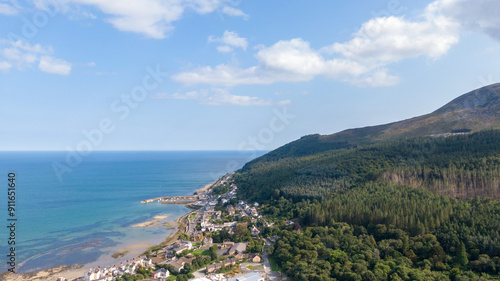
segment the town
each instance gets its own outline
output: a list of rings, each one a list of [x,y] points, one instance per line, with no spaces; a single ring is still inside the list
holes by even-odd
[[[267,239],[262,237],[260,228],[274,226],[258,213],[259,204],[237,200],[237,187],[232,180],[233,172],[224,176],[207,188],[198,190],[194,196],[161,197],[142,201],[141,203],[159,202],[165,204],[188,204],[194,211],[185,216],[185,228],[180,230],[176,235],[176,239],[166,245],[159,245],[152,247],[141,256],[111,266],[92,268],[85,272],[83,276],[74,280],[80,281],[145,280],[184,280],[205,281],[212,280],[243,281],[286,280],[280,272],[272,271],[267,255],[266,246],[271,245],[274,237]],[[66,281],[65,277],[59,277],[57,281]]]

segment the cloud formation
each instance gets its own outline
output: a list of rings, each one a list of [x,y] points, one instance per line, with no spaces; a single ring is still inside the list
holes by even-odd
[[[0,72],[6,72],[13,68],[19,70],[32,69],[38,61],[38,68],[44,72],[63,75],[68,75],[72,68],[70,62],[50,56],[53,52],[52,47],[45,47],[39,44],[34,44],[34,45],[20,41],[15,41],[4,39],[0,39]]]
[[[445,16],[454,19],[463,28],[467,30],[480,32],[488,35],[495,39],[500,41],[500,2],[496,0],[437,0],[428,7],[439,12]]]
[[[216,42],[222,44],[216,48],[220,52],[229,52],[233,51],[233,48],[240,48],[244,50],[246,50],[248,45],[247,39],[239,36],[238,33],[232,31],[228,31],[226,30],[221,38],[213,37],[215,36],[210,36],[208,39],[209,42]]]
[[[224,6],[222,9],[222,12],[227,15],[232,16],[239,17],[243,17],[244,19],[248,19],[249,17],[248,15],[239,9],[232,7],[228,6]]]
[[[70,6],[91,6],[96,8],[109,17],[104,19],[119,30],[130,32],[139,33],[151,38],[160,39],[165,38],[174,27],[172,23],[181,19],[186,10],[191,10],[199,14],[206,14],[211,13],[217,10],[222,10],[222,13],[232,16],[248,17],[239,9],[226,5],[231,0],[149,0],[133,1],[111,0],[65,0],[65,5],[60,5],[59,9],[62,11],[68,11]],[[53,5],[54,0],[35,0],[36,7],[40,9],[48,9],[51,4]]]
[[[71,70],[71,64],[63,60],[48,56],[42,56],[40,59],[39,66],[38,64],[39,69],[45,72],[54,74],[65,75],[69,75],[69,74]]]
[[[17,6],[16,2],[10,1],[12,3],[7,3],[8,1],[4,0],[0,0],[0,15],[6,15],[8,16],[17,15],[19,11],[18,8],[18,4]]]
[[[219,86],[228,86],[262,84],[270,84],[278,82],[294,82],[311,81],[315,76],[321,75],[340,80],[347,80],[351,78],[355,78],[359,80],[361,84],[371,81],[375,75],[386,80],[373,83],[373,85],[383,86],[397,82],[397,78],[387,74],[386,70],[373,70],[366,66],[358,62],[342,58],[337,58],[329,59],[324,56],[317,50],[312,49],[309,43],[299,38],[286,41],[280,41],[269,47],[262,48],[255,55],[259,65],[244,69],[236,66],[222,64],[215,67],[203,67],[187,72],[179,73],[173,76],[173,80],[187,85],[202,84],[207,84]],[[384,75],[380,75],[383,71]]]
[[[444,55],[460,41],[460,33],[465,29],[484,33],[500,41],[500,2],[496,0],[437,0],[428,5],[415,19],[394,16],[376,17],[362,24],[358,31],[354,32],[351,39],[345,42],[337,42],[319,49],[313,49],[307,41],[301,38],[279,41],[272,45],[260,47],[254,55],[257,61],[256,65],[246,68],[224,64],[220,64],[214,67],[206,66],[173,75],[173,80],[187,85],[204,84],[230,86],[256,84],[270,84],[280,82],[295,82],[308,81],[320,76],[361,86],[373,87],[390,86],[398,83],[400,78],[390,73],[388,68],[391,64],[411,58],[423,57],[437,59]],[[233,49],[229,43],[218,47],[218,52],[229,52]]]
[[[290,103],[289,99],[275,102],[270,99],[266,100],[256,97],[236,95],[232,95],[227,89],[217,89],[217,88],[210,91],[206,90],[192,91],[182,94],[177,93],[171,94],[160,93],[153,97],[153,99],[166,99],[189,100],[194,100],[203,105],[218,106],[266,106],[285,105]]]

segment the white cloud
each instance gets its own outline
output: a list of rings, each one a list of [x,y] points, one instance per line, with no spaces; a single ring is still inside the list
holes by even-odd
[[[426,56],[432,58],[437,58],[446,53],[454,45],[458,43],[459,39],[456,24],[443,17],[434,18],[423,21],[415,22],[405,20],[403,17],[396,17],[393,16],[373,19],[363,24],[359,31],[355,33],[353,39],[345,43],[337,43],[323,49],[332,53],[338,53],[344,57],[370,65],[385,65],[408,58],[422,56]]]
[[[362,86],[382,87],[397,84],[400,78],[390,74],[388,68],[390,64],[410,58],[424,56],[429,58],[436,59],[447,53],[451,47],[459,42],[460,25],[454,19],[442,14],[436,6],[442,2],[451,3],[462,2],[471,0],[439,0],[432,3],[414,20],[394,16],[374,18],[364,23],[357,32],[352,35],[352,39],[342,43],[338,42],[318,49],[313,49],[308,42],[300,38],[279,41],[273,45],[268,47],[258,45],[256,54],[257,64],[246,69],[222,64],[213,67],[202,67],[186,72],[176,74],[172,77],[175,81],[187,84],[202,84],[232,86],[244,84],[270,84],[278,82],[292,82],[309,81],[318,76],[325,76],[329,78]],[[223,48],[218,48],[218,52],[228,52],[234,45],[226,43]],[[222,42],[226,35],[221,38],[210,39],[214,41]],[[499,20],[494,17],[489,23]]]
[[[234,66],[222,64],[215,67],[202,67],[189,72],[185,72],[177,74],[172,77],[175,81],[187,84],[204,84],[230,86],[249,84],[270,84],[278,82],[289,82],[308,81],[319,75],[323,75],[341,80],[345,80],[350,76],[359,76],[367,73],[371,70],[356,62],[343,59],[332,59],[328,60],[317,51],[312,49],[307,42],[299,38],[286,41],[280,41],[268,48],[261,48],[255,56],[260,64],[256,66],[244,69]]]
[[[255,67],[244,69],[237,67],[221,64],[214,68],[210,67],[205,67],[196,69],[190,72],[185,72],[177,74],[172,77],[175,81],[186,84],[204,84],[228,86],[258,84],[270,84],[275,81],[270,77],[262,76],[259,68]]]
[[[224,6],[222,9],[222,12],[227,15],[232,16],[237,16],[245,18],[243,19],[248,19],[249,17],[248,15],[239,9],[232,7],[228,6]]]
[[[71,69],[71,64],[66,61],[48,56],[47,57],[46,55],[41,57],[40,61],[38,66],[40,70],[44,72],[62,75],[67,75],[70,73]]]
[[[148,0],[134,1],[112,0],[64,0],[68,4],[59,8],[64,12],[69,11],[71,6],[90,6],[95,7],[108,16],[105,20],[112,24],[117,29],[123,31],[139,33],[151,38],[160,39],[165,38],[169,32],[173,30],[173,23],[181,18],[186,10],[192,10],[199,14],[207,14],[223,8],[229,0]],[[35,0],[36,8],[44,9],[50,3],[54,0]],[[91,18],[97,18],[93,13],[86,14]]]
[[[0,39],[0,60],[3,60],[1,68],[0,66],[0,71],[5,72],[15,67],[18,70],[33,69],[39,60],[39,69],[46,72],[68,75],[72,67],[68,62],[48,56],[48,55],[53,53],[52,47],[45,47],[39,44],[33,44],[35,45],[20,41],[15,41],[4,39]]]
[[[429,8],[439,12],[445,16],[452,18],[462,26],[463,28],[474,31],[478,31],[486,34],[497,40],[500,40],[500,1],[496,0],[439,0],[428,6]]]
[[[0,14],[2,15],[6,15],[10,16],[11,15],[15,15],[19,13],[18,8],[17,8],[10,4],[4,3],[2,3],[6,1],[0,1]]]
[[[258,97],[245,96],[235,95],[230,94],[228,90],[224,89],[212,89],[210,92],[206,90],[193,91],[183,94],[176,93],[172,94],[159,93],[151,99],[166,99],[189,100],[196,100],[200,104],[214,106],[266,106],[283,105],[291,103],[289,100],[284,100],[276,102],[270,100],[265,100]]]
[[[219,46],[215,49],[219,50],[217,51],[223,53],[228,53],[233,51],[233,48],[229,46],[225,45],[221,45],[223,46]]]
[[[8,62],[4,61],[0,61],[0,72],[6,72],[13,66]]]
[[[239,36],[238,33],[232,31],[228,31],[226,30],[221,38],[218,38],[211,36],[208,39],[209,42],[217,42],[223,44],[216,49],[220,52],[230,52],[234,49],[232,47],[241,48],[246,51],[248,44],[247,39]]]

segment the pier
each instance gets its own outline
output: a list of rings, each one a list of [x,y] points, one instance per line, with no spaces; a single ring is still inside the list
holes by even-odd
[[[140,202],[144,204],[145,204],[153,202],[159,202],[163,204],[185,204],[192,203],[205,199],[201,197],[203,196],[197,195],[190,195],[186,196],[174,196],[160,197],[144,200]]]

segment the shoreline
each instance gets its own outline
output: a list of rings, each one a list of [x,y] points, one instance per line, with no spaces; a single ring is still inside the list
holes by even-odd
[[[91,263],[85,264],[77,264],[60,266],[38,270],[33,272],[27,273],[14,274],[9,272],[0,273],[0,280],[11,281],[51,281],[55,280],[59,277],[63,277],[68,280],[72,280],[83,276],[84,273],[89,269],[88,265],[99,263],[100,260],[104,263],[100,265],[102,266],[115,264],[120,262],[124,257],[121,257],[115,260],[112,256],[121,251],[126,251],[125,257],[126,256],[133,254],[134,255],[126,258],[129,259],[145,255],[147,254],[156,247],[164,247],[177,239],[181,234],[185,233],[188,222],[189,215],[196,211],[187,204],[182,204],[190,210],[186,213],[178,217],[173,221],[163,221],[169,216],[161,215],[156,215],[153,220],[129,226],[132,227],[147,227],[163,225],[165,227],[173,230],[177,228],[177,231],[170,233],[161,243],[148,247],[144,252],[135,250],[133,251],[127,248],[132,248],[146,242],[140,241],[134,244],[125,245],[124,249],[120,249],[106,257]],[[217,180],[212,183],[206,185],[202,188],[195,191],[200,191],[204,192],[214,185],[219,180]]]
[[[204,186],[203,188],[199,189],[196,190],[196,193],[200,193],[200,192],[204,193],[205,192],[209,189],[219,181],[219,179],[218,179],[213,182]]]

